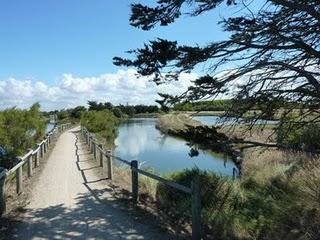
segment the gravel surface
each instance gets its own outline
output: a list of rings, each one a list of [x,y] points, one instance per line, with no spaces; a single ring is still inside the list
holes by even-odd
[[[176,239],[155,225],[156,221],[144,221],[139,217],[135,215],[134,211],[128,211],[123,204],[111,196],[111,189],[108,185],[108,180],[97,174],[98,164],[92,157],[85,146],[79,138],[79,128],[74,128],[69,130],[61,135],[46,164],[37,182],[33,188],[30,201],[23,216],[21,221],[12,232],[12,236],[7,239],[122,239]]]

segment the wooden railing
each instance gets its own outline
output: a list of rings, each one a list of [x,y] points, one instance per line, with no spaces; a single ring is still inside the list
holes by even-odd
[[[48,152],[49,146],[55,142],[60,134],[62,132],[67,129],[72,125],[69,123],[66,124],[58,125],[53,128],[50,132],[46,134],[46,136],[44,140],[38,144],[36,149],[30,149],[27,154],[22,157],[18,157],[18,163],[13,167],[10,170],[0,167],[0,217],[4,213],[6,209],[6,205],[5,188],[6,178],[7,178],[15,174],[16,186],[16,193],[19,195],[23,190],[23,168],[27,163],[27,176],[30,177],[33,175],[33,170],[38,167],[39,167],[40,163],[40,159],[44,157]]]
[[[127,165],[131,168],[131,183],[132,199],[136,204],[138,200],[139,186],[139,174],[143,175],[175,189],[183,192],[189,194],[191,198],[192,226],[192,239],[198,240],[201,239],[202,234],[201,219],[201,208],[200,191],[199,178],[195,177],[192,182],[190,187],[185,186],[173,181],[166,179],[162,177],[138,168],[138,161],[136,160],[128,161],[121,158],[113,155],[111,150],[104,150],[101,144],[95,139],[94,135],[89,132],[85,127],[81,126],[81,132],[89,148],[95,159],[99,158],[100,166],[103,167],[104,165],[104,157],[106,158],[107,162],[108,177],[111,181],[113,178],[113,159],[121,162]]]

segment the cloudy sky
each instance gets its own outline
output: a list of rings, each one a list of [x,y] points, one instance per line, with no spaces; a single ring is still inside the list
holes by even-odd
[[[126,56],[125,51],[143,46],[146,41],[159,37],[177,41],[182,44],[204,44],[213,40],[217,41],[225,38],[226,34],[221,31],[217,23],[225,13],[220,10],[214,11],[195,19],[185,16],[174,24],[167,27],[160,27],[148,32],[133,28],[129,24],[130,4],[138,1],[126,0],[70,0],[66,1],[46,0],[30,0],[26,1],[14,0],[2,0],[0,6],[0,109],[16,106],[23,108],[27,107],[36,101],[40,102],[43,110],[59,109],[81,105],[85,105],[88,100],[109,101],[114,103],[153,104],[158,92],[181,93],[200,72],[182,75],[181,80],[170,85],[163,85],[158,87],[144,78],[137,78],[134,69],[126,69],[117,67],[112,64],[112,57],[117,56]],[[152,1],[141,0],[142,3],[152,3]]]

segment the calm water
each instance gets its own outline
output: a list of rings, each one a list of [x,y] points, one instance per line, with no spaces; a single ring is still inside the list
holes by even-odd
[[[46,127],[46,131],[44,132],[48,133],[49,132],[54,128],[55,124],[51,123],[48,123]]]
[[[119,128],[119,134],[115,142],[117,146],[115,150],[115,154],[120,157],[129,160],[138,160],[142,167],[152,167],[156,172],[163,173],[177,171],[185,169],[190,169],[195,167],[216,172],[223,175],[232,175],[232,171],[235,166],[233,162],[229,159],[225,160],[222,154],[217,154],[212,152],[199,150],[199,155],[194,157],[189,157],[190,148],[184,140],[161,134],[162,133],[155,128],[156,119],[152,118],[140,118],[136,119],[131,119],[127,122],[121,124]]]

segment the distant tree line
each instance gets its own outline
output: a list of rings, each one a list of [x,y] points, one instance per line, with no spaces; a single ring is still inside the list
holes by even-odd
[[[178,111],[226,111],[230,108],[232,101],[232,100],[227,99],[229,100],[219,100],[203,101],[193,102],[179,103],[175,105],[174,104],[173,110]]]
[[[88,101],[88,107],[83,106],[79,106],[72,108],[52,111],[48,112],[43,112],[44,116],[48,117],[51,115],[57,115],[58,121],[61,123],[68,121],[74,121],[78,122],[83,114],[88,111],[102,111],[107,110],[113,113],[115,117],[119,118],[128,117],[132,117],[136,114],[153,113],[158,113],[161,111],[157,105],[145,105],[141,104],[137,105],[124,105],[120,104],[118,105],[114,105],[110,102],[106,102]]]
[[[97,110],[95,111],[107,110],[112,111],[115,115],[117,117],[122,117],[124,113],[125,114],[131,117],[135,114],[148,113],[158,113],[159,111],[159,107],[155,105],[141,105],[143,104],[135,105],[121,105],[123,104],[115,105],[111,104],[113,103],[108,102],[102,103],[98,103],[95,101],[88,101],[89,109],[90,110]]]
[[[260,118],[274,118],[275,114],[281,109],[299,109],[308,108],[308,106],[303,106],[300,104],[293,102],[287,102],[284,100],[273,101],[274,108],[270,108],[269,103],[259,103],[253,104],[245,100],[225,99],[220,100],[214,100],[191,102],[186,102],[178,103],[173,106],[173,110],[178,111],[223,111],[228,112],[229,116],[237,115],[237,111],[242,111],[243,108],[248,108],[250,104],[250,110],[256,111],[260,111]],[[237,109],[232,107],[237,103]]]

